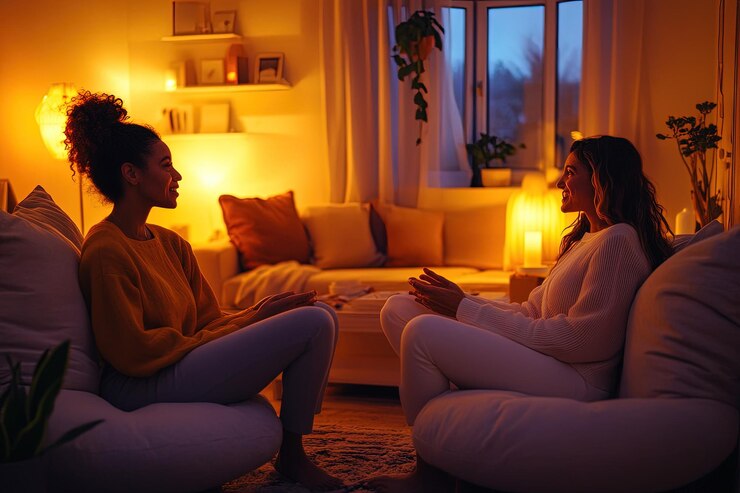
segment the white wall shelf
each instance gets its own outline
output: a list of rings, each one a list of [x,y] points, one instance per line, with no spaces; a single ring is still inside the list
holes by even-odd
[[[214,34],[205,34],[185,35],[165,36],[161,38],[162,41],[169,42],[202,42],[225,41],[241,41],[243,36],[232,33],[216,33]]]
[[[178,94],[183,94],[187,93],[192,94],[234,92],[270,91],[281,91],[291,89],[291,84],[284,80],[283,81],[274,83],[261,83],[257,84],[253,83],[247,84],[196,86],[181,87],[167,92]]]

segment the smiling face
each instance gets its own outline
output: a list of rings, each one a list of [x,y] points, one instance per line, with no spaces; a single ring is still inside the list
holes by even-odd
[[[576,158],[575,154],[571,152],[566,159],[563,173],[556,186],[562,190],[561,212],[585,212],[589,217],[596,216],[594,201],[594,188],[592,182],[592,174],[589,167],[581,162]]]
[[[145,168],[140,170],[141,176],[139,191],[140,197],[152,207],[175,208],[177,204],[179,182],[183,176],[173,167],[170,150],[167,145],[160,140],[151,145],[150,151],[145,161]]]

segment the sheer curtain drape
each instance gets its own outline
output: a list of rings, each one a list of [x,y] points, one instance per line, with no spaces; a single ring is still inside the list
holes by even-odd
[[[589,0],[584,3],[583,73],[581,86],[580,127],[584,135],[610,134],[628,138],[640,149],[639,115],[640,97],[644,73],[642,69],[643,59],[644,20],[645,0]]]
[[[435,10],[442,25],[441,10],[435,1],[407,0],[321,0],[320,59],[329,158],[331,199],[335,202],[362,201],[378,198],[383,202],[416,207],[419,187],[426,186],[430,170],[467,170],[462,124],[455,105],[451,77],[445,65],[443,54],[436,50],[425,63],[426,71],[423,82],[428,86],[429,122],[423,126],[422,145],[415,146],[420,124],[414,119],[413,93],[408,82],[399,83],[391,56],[391,33],[397,23],[419,9]]]

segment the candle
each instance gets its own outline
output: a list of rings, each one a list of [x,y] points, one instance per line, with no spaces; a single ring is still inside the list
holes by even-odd
[[[692,212],[687,210],[687,208],[683,208],[676,216],[675,234],[693,234],[695,231],[695,221]]]
[[[176,89],[178,85],[177,76],[177,72],[173,69],[167,69],[165,76],[165,90],[172,91]]]
[[[524,268],[541,267],[542,261],[542,235],[541,231],[526,231],[524,238]]]

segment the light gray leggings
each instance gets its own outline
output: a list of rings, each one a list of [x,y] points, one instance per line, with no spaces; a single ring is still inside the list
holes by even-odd
[[[313,416],[320,411],[338,333],[337,316],[329,306],[318,303],[314,306],[297,308],[269,318],[202,345],[190,352],[178,362],[147,378],[134,378],[123,375],[107,366],[101,382],[101,395],[116,407],[125,410],[133,410],[155,402],[209,402],[227,404],[246,400],[256,395],[282,372],[283,376],[283,394],[280,417],[285,430],[300,434],[310,433],[313,425]]]
[[[388,299],[381,312],[381,326],[391,345],[401,359],[400,397],[407,423],[412,426],[420,410],[433,398],[450,391],[451,384],[461,389],[509,390],[540,396],[564,397],[587,401],[605,399],[608,394],[587,384],[578,372],[568,364],[538,352],[498,334],[436,314],[415,301],[411,295],[396,295]]]

